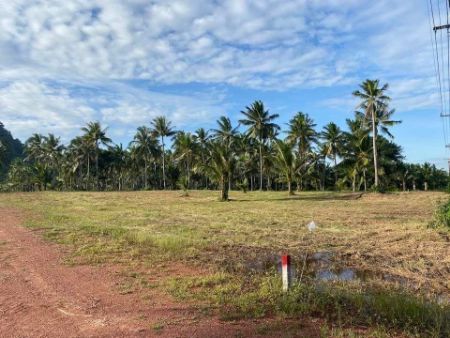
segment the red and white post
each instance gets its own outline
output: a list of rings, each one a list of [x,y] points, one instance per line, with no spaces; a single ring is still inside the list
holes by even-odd
[[[282,258],[282,276],[283,292],[287,292],[291,286],[291,260],[289,255],[283,255]]]

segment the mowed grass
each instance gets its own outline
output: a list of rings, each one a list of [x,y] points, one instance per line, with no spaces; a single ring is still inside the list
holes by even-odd
[[[156,192],[56,192],[0,194],[0,207],[15,207],[26,211],[26,225],[44,229],[45,236],[52,240],[71,245],[73,251],[68,261],[72,263],[92,263],[115,262],[126,264],[143,264],[150,267],[172,262],[197,268],[203,272],[197,277],[179,277],[166,280],[165,287],[174,296],[219,308],[224,318],[263,316],[272,313],[287,315],[304,314],[317,314],[345,324],[350,316],[364,308],[356,324],[378,324],[440,336],[443,331],[438,327],[448,313],[446,305],[429,308],[428,299],[448,297],[450,293],[450,241],[448,232],[427,228],[437,202],[447,198],[447,194],[435,192],[419,192],[363,195],[347,193],[304,192],[290,198],[284,192],[231,192],[231,202],[223,203],[217,201],[218,192],[202,191],[191,191],[188,197],[181,197],[179,191]],[[309,258],[320,252],[329,255],[331,267],[350,267],[370,278],[343,283],[330,283],[321,287],[307,274],[288,297],[280,293],[280,279],[276,271],[276,258],[282,253],[289,253],[298,267],[306,266],[305,271],[309,269]],[[313,219],[319,227],[313,232],[307,231],[306,224]],[[425,313],[439,318],[435,321]]]

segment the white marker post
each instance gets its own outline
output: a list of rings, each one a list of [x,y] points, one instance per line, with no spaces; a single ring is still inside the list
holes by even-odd
[[[283,291],[286,292],[288,291],[291,285],[291,267],[290,256],[288,255],[283,255],[282,258],[282,277]]]

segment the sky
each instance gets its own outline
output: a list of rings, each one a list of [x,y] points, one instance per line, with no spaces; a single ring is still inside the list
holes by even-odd
[[[0,119],[15,136],[24,141],[33,133],[55,133],[64,142],[81,133],[80,128],[90,121],[100,121],[116,143],[129,144],[138,126],[148,125],[155,116],[166,115],[178,129],[193,131],[199,127],[214,128],[216,120],[222,115],[228,116],[236,123],[242,110],[256,100],[262,100],[271,113],[279,114],[278,124],[286,131],[287,123],[298,110],[309,114],[317,124],[317,130],[332,120],[345,129],[345,119],[352,118],[357,102],[351,94],[365,78],[377,79],[390,85],[391,107],[396,109],[395,118],[403,122],[392,129],[396,142],[402,146],[407,162],[430,162],[447,169],[447,162],[435,75],[426,0],[384,0],[372,1],[350,0],[232,0],[228,1],[212,0],[11,0],[0,2]]]

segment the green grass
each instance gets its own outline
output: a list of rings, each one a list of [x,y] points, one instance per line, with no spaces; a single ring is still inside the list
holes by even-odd
[[[217,201],[217,193],[205,191],[189,191],[189,197],[180,197],[180,192],[112,192],[108,193],[66,192],[0,194],[0,207],[16,207],[25,211],[27,227],[42,228],[46,238],[73,247],[72,254],[66,259],[70,264],[115,262],[130,265],[143,264],[149,268],[164,265],[168,260],[199,271],[199,275],[194,277],[180,275],[161,282],[164,288],[177,298],[210,307],[226,319],[247,317],[312,315],[327,318],[332,322],[344,325],[375,325],[442,337],[442,321],[448,314],[448,308],[428,301],[436,294],[449,295],[450,279],[443,277],[450,266],[448,235],[427,227],[437,201],[447,197],[444,193],[416,193],[368,194],[359,199],[353,194],[310,192],[298,194],[290,198],[279,192],[251,193],[231,192],[232,202],[222,203]],[[318,252],[329,252],[332,256],[332,267],[351,267],[374,277],[362,282],[332,283],[319,287],[308,276],[288,295],[280,294],[280,279],[275,270],[275,258],[284,252],[291,253],[294,264],[301,265],[304,255],[309,257]],[[309,233],[305,226],[313,218],[320,228],[313,233]],[[124,285],[122,293],[134,287]]]

